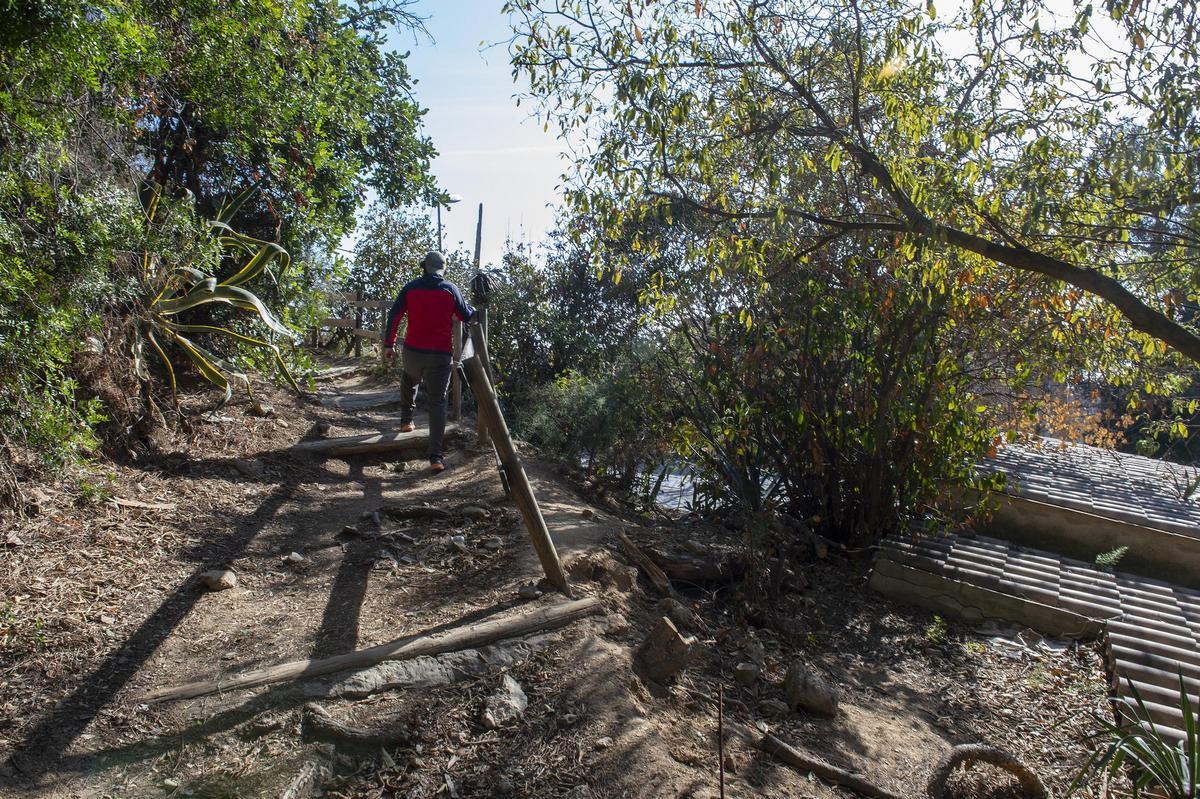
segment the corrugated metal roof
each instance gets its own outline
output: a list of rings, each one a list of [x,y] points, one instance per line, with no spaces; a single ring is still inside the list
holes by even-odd
[[[1140,456],[1076,444],[1068,444],[1054,438],[1040,438],[1034,442],[1000,447],[994,457],[981,462],[978,467],[985,472],[1002,472],[1008,476],[1008,493],[1125,522],[1200,538],[1200,490],[1190,490],[1200,477],[1200,469]]]
[[[878,556],[934,574],[1105,620],[1105,650],[1112,688],[1120,696],[1130,696],[1130,681],[1137,688],[1153,719],[1171,738],[1182,739],[1182,717],[1178,707],[1180,673],[1195,706],[1200,695],[1200,592],[1141,576],[1104,570],[1094,565],[982,535],[953,535],[910,539],[892,538],[885,541]]]

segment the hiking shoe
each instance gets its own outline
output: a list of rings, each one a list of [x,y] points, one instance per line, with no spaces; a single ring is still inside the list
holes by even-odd
[[[415,424],[411,421],[402,421],[399,427],[399,431],[403,433],[412,432],[415,428]]]
[[[439,473],[445,470],[446,468],[444,461],[440,458],[435,458],[430,460],[430,470],[434,473]]]

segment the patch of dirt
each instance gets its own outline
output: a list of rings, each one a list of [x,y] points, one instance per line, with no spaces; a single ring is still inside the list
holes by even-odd
[[[98,465],[38,489],[37,514],[4,522],[21,543],[4,548],[0,588],[0,779],[4,797],[278,796],[312,758],[330,766],[329,797],[714,797],[719,795],[717,691],[730,726],[762,724],[789,743],[905,796],[919,796],[933,764],[954,744],[982,741],[1009,749],[1060,793],[1086,756],[1078,740],[1090,729],[1088,711],[1104,712],[1104,679],[1095,647],[1042,641],[1010,630],[977,631],[893,604],[865,588],[869,564],[836,556],[799,567],[808,586],[780,598],[771,628],[752,625],[735,587],[696,589],[681,599],[694,611],[701,656],[670,688],[644,684],[632,670],[632,653],[659,616],[658,597],[644,577],[628,592],[613,575],[627,566],[614,541],[620,529],[645,542],[710,544],[723,534],[696,523],[656,524],[587,502],[550,464],[527,463],[547,521],[580,594],[602,597],[608,615],[572,625],[507,669],[527,694],[528,706],[515,725],[492,731],[480,718],[484,701],[499,685],[499,672],[435,687],[387,691],[358,701],[330,699],[312,682],[270,686],[181,702],[146,705],[138,699],[152,689],[285,661],[341,653],[516,606],[518,588],[540,574],[516,507],[503,496],[491,450],[472,449],[473,436],[448,456],[449,470],[432,476],[422,460],[297,458],[287,450],[320,421],[345,435],[395,427],[394,408],[385,404],[345,411],[260,385],[256,395],[274,409],[267,417],[244,401],[198,417],[188,433],[175,430],[163,458],[125,466]],[[787,768],[724,730],[728,796],[836,797],[848,794]],[[304,738],[301,708],[314,700],[349,725],[408,730],[407,745],[359,752]],[[788,664],[800,658],[841,690],[840,712],[832,719],[773,711]],[[1006,776],[982,771],[959,776],[962,797],[1006,797]],[[328,397],[387,392],[390,385],[353,372],[320,389]],[[425,504],[450,511],[447,519],[374,519],[380,506]],[[212,593],[198,586],[197,575],[215,567],[236,571],[238,587]],[[763,677],[751,687],[738,686],[731,673],[743,661],[758,661]]]

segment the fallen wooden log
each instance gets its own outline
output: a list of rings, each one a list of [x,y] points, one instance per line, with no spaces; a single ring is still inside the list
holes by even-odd
[[[304,441],[292,446],[291,452],[311,454],[326,457],[400,452],[413,457],[427,454],[429,436],[426,430],[416,430],[409,432],[386,432],[353,436]],[[456,435],[461,431],[459,425],[446,425],[447,438]]]
[[[351,412],[381,408],[401,403],[400,393],[396,391],[384,391],[380,392],[339,394],[321,397],[321,402],[324,407]]]
[[[729,583],[741,576],[746,570],[746,563],[734,552],[711,551],[698,555],[667,551],[657,548],[647,547],[644,552],[662,571],[672,581],[697,585],[708,583]]]
[[[394,519],[424,519],[447,520],[452,518],[452,514],[447,510],[424,505],[386,505],[379,508],[378,512]]]
[[[305,738],[330,743],[339,746],[347,746],[365,749],[377,749],[381,747],[393,747],[405,745],[411,741],[411,735],[407,729],[399,728],[368,729],[351,726],[332,717],[323,707],[311,702],[304,708],[302,731]]]
[[[142,703],[180,700],[254,687],[282,681],[312,677],[335,672],[366,667],[387,660],[401,660],[482,646],[502,639],[518,637],[564,626],[574,621],[603,611],[602,603],[595,597],[544,606],[537,606],[515,615],[489,620],[436,634],[411,636],[350,653],[321,659],[307,659],[251,670],[241,674],[213,680],[203,680],[149,692],[137,700]]]
[[[659,592],[666,596],[674,596],[675,592],[668,577],[658,565],[648,556],[622,531],[618,534],[621,545],[627,555],[647,576]]]
[[[793,747],[771,734],[760,734],[750,728],[740,725],[730,725],[732,730],[746,741],[764,752],[772,755],[782,762],[805,773],[810,773],[827,782],[838,785],[871,799],[903,799],[903,797],[873,783],[861,776],[837,767],[814,755],[809,754]]]
[[[477,412],[485,424],[495,449],[505,490],[517,504],[546,577],[564,596],[571,597],[570,586],[519,454],[515,447],[500,407],[496,393],[484,364],[488,362],[488,351],[486,339],[478,325],[470,325],[470,336],[477,357],[468,358],[463,363],[477,407]]]

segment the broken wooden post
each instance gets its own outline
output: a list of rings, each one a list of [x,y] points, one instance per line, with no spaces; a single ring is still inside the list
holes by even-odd
[[[690,664],[697,654],[697,646],[694,638],[681,634],[673,622],[665,616],[659,619],[637,652],[637,661],[644,675],[655,682],[664,683],[672,679]]]
[[[519,455],[516,450],[499,405],[497,397],[484,365],[488,358],[485,338],[478,325],[470,325],[469,330],[475,353],[464,365],[477,404],[479,416],[484,419],[514,499],[522,515],[547,579],[564,595],[571,596],[570,587]]]

